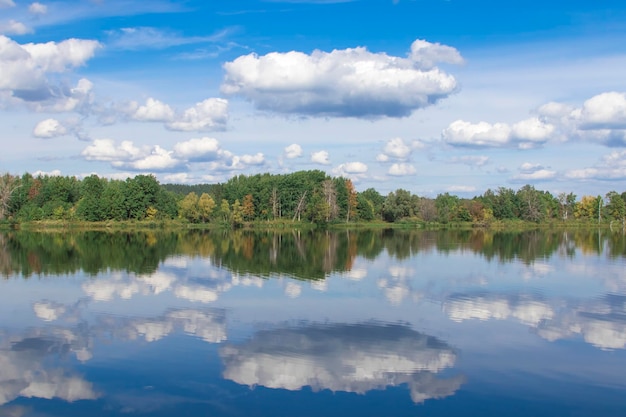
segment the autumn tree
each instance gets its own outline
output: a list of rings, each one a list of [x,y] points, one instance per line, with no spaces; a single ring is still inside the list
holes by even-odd
[[[216,204],[212,197],[207,193],[203,193],[198,200],[197,204],[198,208],[198,216],[199,220],[205,223],[209,220],[215,208]]]
[[[252,195],[253,194],[246,194],[244,198],[242,207],[244,219],[248,221],[250,221],[254,219],[255,214],[255,210],[254,199]]]
[[[193,223],[197,222],[200,218],[199,207],[198,203],[199,201],[197,194],[194,192],[189,192],[183,199],[179,201],[178,206],[179,210],[178,213],[179,217],[187,220]]]
[[[232,205],[231,217],[232,225],[236,227],[237,227],[241,226],[244,222],[244,209],[242,205],[239,200],[240,199],[236,199]]]

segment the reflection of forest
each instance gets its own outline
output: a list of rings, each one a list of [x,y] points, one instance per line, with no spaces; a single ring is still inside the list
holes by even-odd
[[[247,273],[265,277],[282,274],[301,279],[322,279],[332,272],[350,271],[356,256],[374,259],[384,252],[395,258],[404,259],[423,251],[449,252],[459,250],[470,250],[490,260],[494,259],[505,262],[517,259],[527,263],[554,255],[573,256],[576,252],[604,254],[610,257],[626,256],[626,237],[621,233],[613,233],[607,230],[535,230],[518,232],[477,229],[471,230],[408,231],[388,229],[382,230],[263,232],[255,231],[162,231],[140,232],[73,232],[37,233],[20,231],[0,234],[0,271],[5,278],[15,274],[24,276],[74,273],[80,271],[93,274],[109,270],[125,271],[142,274],[156,272],[160,263],[171,256],[185,256],[209,258],[214,264],[238,273]]]

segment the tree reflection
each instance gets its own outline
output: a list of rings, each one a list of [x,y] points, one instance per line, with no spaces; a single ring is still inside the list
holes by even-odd
[[[389,230],[297,231],[277,232],[215,230],[128,232],[94,232],[32,233],[20,231],[0,234],[0,272],[5,277],[17,275],[27,278],[34,275],[43,276],[83,272],[94,275],[104,271],[124,271],[139,274],[153,274],[165,260],[178,256],[201,257],[238,274],[250,274],[262,277],[284,275],[303,280],[321,280],[333,273],[350,271],[356,258],[374,259],[385,252],[394,259],[403,260],[422,252],[448,253],[469,250],[491,260],[502,262],[520,261],[527,264],[556,255],[573,258],[576,252],[602,254],[612,258],[626,256],[626,238],[624,234],[605,230],[534,230],[518,232],[482,229],[425,231],[421,230]]]

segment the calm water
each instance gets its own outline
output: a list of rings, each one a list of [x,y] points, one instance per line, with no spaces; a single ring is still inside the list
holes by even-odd
[[[621,232],[576,231],[499,233],[485,231],[443,232],[235,233],[100,233],[58,234],[10,233],[0,237],[0,416],[458,416],[626,416],[626,239]]]

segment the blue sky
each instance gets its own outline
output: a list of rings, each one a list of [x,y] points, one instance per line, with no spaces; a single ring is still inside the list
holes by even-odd
[[[351,178],[360,191],[372,186],[384,194],[399,188],[431,198],[446,191],[467,198],[501,186],[517,189],[526,184],[555,193],[573,192],[579,196],[626,190],[626,4],[616,0],[583,1],[397,0],[136,1],[120,0],[42,1],[0,0],[0,138],[4,150],[0,156],[0,171],[20,174],[25,172],[83,176],[94,174],[117,179],[151,172],[163,183],[220,183],[235,175],[316,169]]]

